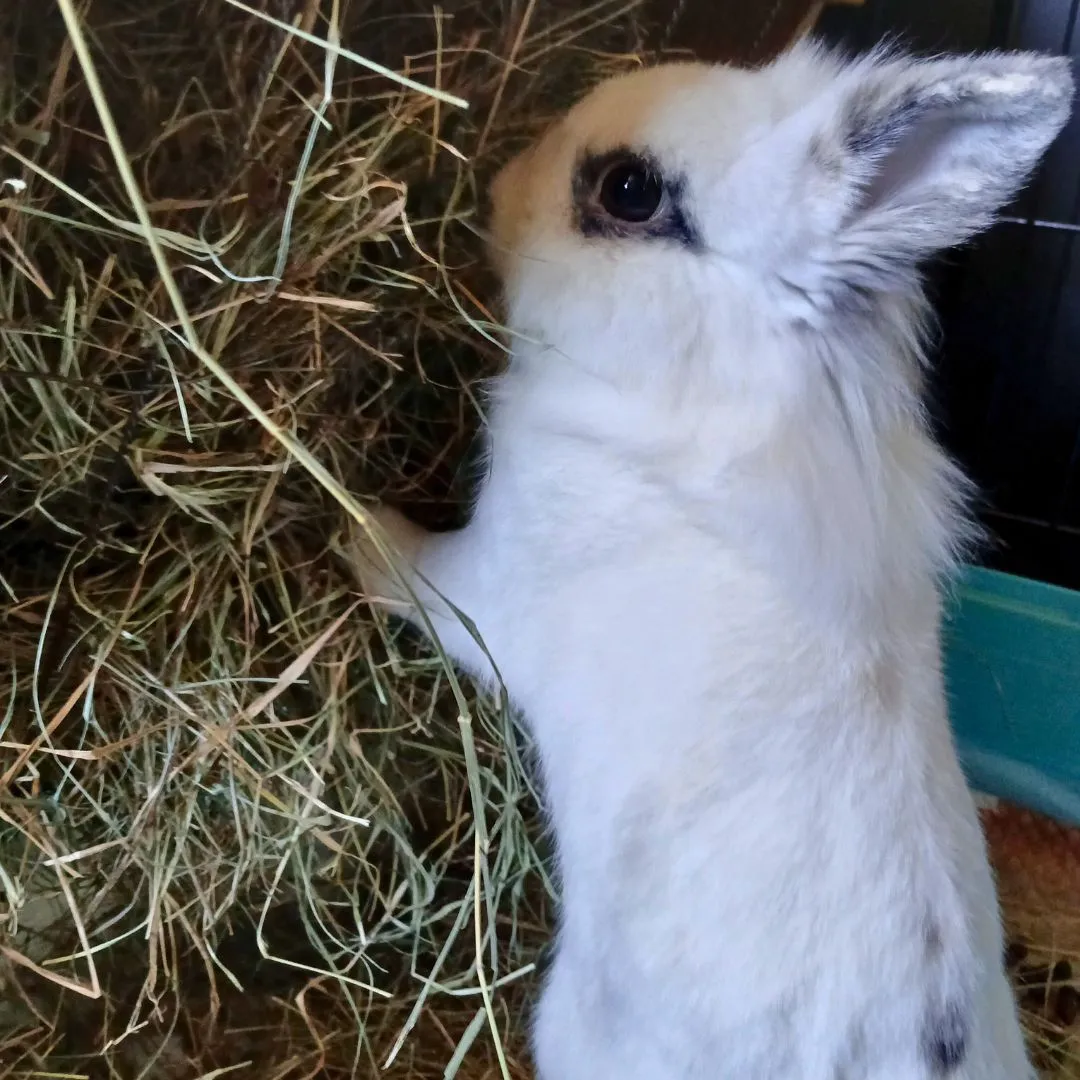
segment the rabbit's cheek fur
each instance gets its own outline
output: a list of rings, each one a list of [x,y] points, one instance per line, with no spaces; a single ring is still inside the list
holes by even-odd
[[[491,387],[489,471],[469,525],[458,533],[420,537],[388,517],[421,574],[413,583],[447,652],[484,681],[504,684],[532,730],[559,855],[562,901],[558,947],[537,1011],[534,1041],[539,1080],[1028,1080],[1031,1075],[1002,961],[996,896],[977,818],[952,742],[940,669],[939,590],[967,536],[964,480],[931,439],[922,411],[920,260],[981,230],[1034,166],[1068,116],[1073,83],[1065,62],[1018,54],[917,61],[881,52],[846,64],[810,46],[756,73],[676,64],[604,83],[496,183],[493,230],[514,344],[509,372]],[[699,244],[651,228],[582,228],[574,182],[583,159],[625,148],[656,162],[699,234]],[[484,649],[439,594],[476,624]]]

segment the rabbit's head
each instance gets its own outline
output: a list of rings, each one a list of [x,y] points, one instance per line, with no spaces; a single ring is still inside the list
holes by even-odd
[[[746,380],[766,340],[791,334],[823,338],[843,334],[853,321],[913,322],[920,264],[929,256],[976,234],[1018,190],[1069,116],[1073,85],[1068,60],[1023,53],[999,53],[920,60],[882,50],[847,61],[812,43],[799,46],[757,71],[696,64],[665,65],[617,77],[597,87],[497,177],[493,189],[492,252],[505,286],[511,326],[590,365],[631,369],[650,355],[700,355],[702,341],[720,345],[725,377]]]

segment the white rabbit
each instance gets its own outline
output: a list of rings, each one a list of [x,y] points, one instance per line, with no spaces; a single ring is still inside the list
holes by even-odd
[[[467,528],[429,536],[391,509],[377,511],[445,648],[466,669],[491,681],[491,663],[454,609],[468,615],[535,738],[559,855],[563,902],[557,952],[536,1013],[533,1047],[541,1080],[1015,1080],[1032,1076],[1003,966],[998,904],[976,812],[953,748],[939,662],[939,593],[968,529],[964,480],[930,438],[922,409],[922,259],[979,231],[1021,185],[1069,116],[1073,82],[1066,60],[1013,53],[917,60],[885,50],[848,62],[810,43],[756,72],[686,63],[641,71],[603,83],[499,176],[493,188],[493,244],[514,339],[510,370],[492,386],[488,472]],[[369,594],[423,625],[369,543],[357,556]]]

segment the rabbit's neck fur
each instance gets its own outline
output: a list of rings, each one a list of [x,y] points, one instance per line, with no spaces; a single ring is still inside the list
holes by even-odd
[[[643,508],[607,505],[618,493],[606,487],[606,476],[633,474],[648,488],[665,496],[667,509],[775,581],[789,602],[833,633],[884,648],[892,636],[910,637],[909,611],[913,596],[924,608],[976,532],[966,513],[967,480],[937,447],[928,430],[921,400],[923,299],[918,295],[880,301],[871,308],[854,310],[825,334],[802,325],[779,337],[774,329],[733,343],[733,335],[696,327],[684,348],[653,357],[627,348],[581,364],[574,349],[520,344],[509,372],[494,391],[492,466],[498,472],[502,430],[508,445],[523,445],[522,428],[534,428],[546,440],[567,439],[597,458],[596,489],[590,488],[589,470],[561,478],[567,498],[580,498],[589,512],[625,518],[630,530]],[[743,385],[732,387],[733,348],[746,352],[737,362],[758,369]],[[723,343],[716,356],[701,355],[702,341]],[[775,379],[764,394],[752,378]]]

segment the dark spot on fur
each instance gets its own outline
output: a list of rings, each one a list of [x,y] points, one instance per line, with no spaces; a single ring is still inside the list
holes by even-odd
[[[579,162],[575,171],[572,188],[573,208],[576,225],[583,236],[614,239],[632,238],[674,241],[691,250],[701,250],[703,244],[699,233],[686,209],[686,183],[684,178],[667,176],[650,154],[625,147],[619,147],[599,154],[587,154]],[[644,161],[663,182],[664,196],[659,212],[649,222],[634,224],[620,221],[605,213],[597,198],[599,187],[606,172],[615,165],[628,159]]]
[[[924,941],[928,960],[934,960],[941,956],[943,948],[943,942],[940,928],[932,918],[928,918],[923,930]]]
[[[867,1076],[868,1070],[868,1061],[869,1057],[865,1027],[860,1023],[853,1028],[836,1064],[834,1080],[854,1080],[854,1078]]]
[[[947,1005],[939,1012],[932,1016],[925,1027],[923,1037],[923,1054],[934,1076],[947,1077],[963,1063],[967,1054],[968,1021],[963,1009],[955,1002]]]

